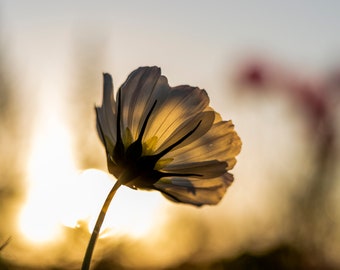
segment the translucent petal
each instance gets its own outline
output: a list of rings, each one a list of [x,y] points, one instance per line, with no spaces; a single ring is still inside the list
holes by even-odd
[[[226,162],[222,162],[215,160],[209,160],[211,161],[198,162],[173,164],[172,161],[161,170],[163,172],[177,174],[196,175],[200,177],[200,179],[205,178],[212,178],[220,176],[226,173]]]
[[[202,180],[188,177],[189,178],[181,178],[177,177],[163,178],[154,184],[155,188],[161,192],[165,196],[169,199],[177,202],[186,203],[194,205],[199,206],[206,204],[214,205],[220,202],[224,195],[228,186],[232,183],[233,179],[233,175],[226,173],[220,177],[216,178]]]
[[[155,101],[157,100],[156,106],[160,106],[168,95],[170,88],[165,77],[161,75],[161,70],[157,67],[141,67],[131,73],[124,84],[120,87],[121,95],[122,109],[121,130],[124,131],[128,127],[130,130],[135,141],[137,139],[145,119],[152,107]],[[117,98],[118,100],[118,93]]]
[[[227,170],[230,170],[236,162],[235,157],[240,151],[241,147],[241,141],[234,129],[234,127],[231,121],[223,121],[214,124],[208,132],[201,137],[184,147],[178,148],[164,156],[164,158],[174,158],[173,162],[168,166],[173,166],[196,162],[203,162],[209,160],[214,160],[225,161],[228,163]],[[166,170],[167,166],[163,169]]]
[[[161,106],[157,106],[151,116],[145,134],[145,140],[151,137],[156,136],[158,139],[157,147],[165,147],[164,144],[170,138],[174,136],[176,130],[182,129],[183,131],[190,130],[195,127],[194,122],[189,126],[190,121],[196,118],[198,114],[202,113],[209,103],[209,99],[205,91],[198,88],[187,86],[180,86],[172,88],[171,90]],[[187,126],[183,129],[183,125]]]
[[[113,85],[111,76],[106,73],[102,75],[104,80],[103,93],[103,98],[101,107],[96,107],[97,121],[97,129],[99,136],[101,140],[105,146],[110,146],[110,148],[115,145],[116,139],[116,124],[117,118],[115,112],[112,110],[115,106],[115,102],[113,98]],[[104,143],[104,137],[106,141]],[[106,150],[112,150],[111,148]]]
[[[156,104],[148,120],[143,138],[143,143],[153,137],[157,137],[157,143],[156,148],[161,146],[166,147],[196,126],[191,123],[190,125],[190,120],[195,120],[200,121],[197,115],[205,110],[209,103],[209,99],[205,91],[197,88],[184,85],[171,88],[168,84],[166,77],[160,75],[160,69],[157,67],[141,67],[130,74],[128,78],[118,91],[121,93],[121,128],[123,134],[128,127],[131,132],[134,141],[137,139],[147,116],[154,104]],[[197,134],[203,135],[202,131],[205,127],[205,133],[211,120],[207,121],[207,116],[203,116],[204,121],[197,130]],[[122,134],[122,138],[126,135]]]
[[[202,112],[197,114],[178,125],[177,128],[171,131],[172,132],[166,140],[161,144],[157,150],[157,152],[160,152],[174,144],[180,140],[184,137],[189,133],[195,129],[195,130],[190,136],[177,146],[174,149],[182,147],[191,143],[204,135],[211,127],[213,123],[214,119],[214,112],[209,111],[207,112]],[[159,140],[158,143],[159,145]]]

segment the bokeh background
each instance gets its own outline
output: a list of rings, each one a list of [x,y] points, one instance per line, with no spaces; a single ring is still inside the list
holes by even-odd
[[[94,105],[101,102],[103,72],[111,72],[116,89],[123,83],[130,72],[139,66],[157,65],[168,78],[170,85],[190,84],[207,90],[213,107],[227,120],[232,119],[243,142],[243,148],[233,172],[235,181],[219,205],[199,208],[171,203],[156,192],[135,191],[125,188],[119,190],[111,206],[94,253],[93,269],[340,269],[340,180],[339,157],[340,37],[340,2],[336,1],[142,1],[42,1],[0,0],[0,269],[79,269],[93,225],[103,201],[115,180],[106,173],[105,152],[96,134]]]

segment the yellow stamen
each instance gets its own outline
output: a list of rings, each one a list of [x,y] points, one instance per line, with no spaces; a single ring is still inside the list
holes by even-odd
[[[174,160],[173,158],[164,158],[166,159],[162,159],[158,161],[155,165],[154,170],[159,170],[163,168]]]
[[[156,146],[158,141],[158,137],[156,136],[154,136],[150,138],[145,142],[143,144],[143,154],[144,156],[149,155],[150,155],[154,154]]]

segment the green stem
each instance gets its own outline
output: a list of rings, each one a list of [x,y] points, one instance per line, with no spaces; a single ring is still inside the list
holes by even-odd
[[[95,244],[97,239],[103,222],[107,211],[112,199],[114,196],[116,192],[121,185],[121,181],[117,181],[109,193],[103,205],[100,213],[98,217],[93,231],[85,254],[81,270],[89,270],[92,256]]]

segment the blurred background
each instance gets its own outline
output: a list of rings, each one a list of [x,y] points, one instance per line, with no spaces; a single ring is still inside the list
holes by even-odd
[[[96,134],[94,106],[102,101],[102,72],[111,73],[117,90],[130,72],[140,66],[159,65],[171,85],[190,84],[207,90],[213,107],[227,120],[232,119],[243,142],[243,147],[234,171],[235,181],[219,205],[199,208],[171,203],[156,192],[145,192],[120,188],[110,208],[94,253],[93,269],[340,269],[340,171],[339,167],[340,27],[340,2],[336,1],[148,1],[41,1],[0,0],[0,269],[79,269],[93,225],[103,202],[115,179],[106,173],[105,152]]]

